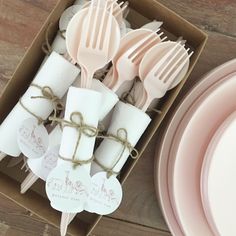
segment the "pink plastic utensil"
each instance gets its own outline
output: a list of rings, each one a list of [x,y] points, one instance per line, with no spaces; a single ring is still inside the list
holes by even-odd
[[[116,55],[112,60],[113,66],[108,73],[103,82],[107,87],[111,89],[115,84],[117,81],[118,77],[118,73],[115,66],[119,58],[128,50],[135,44],[136,44],[145,37],[146,37],[150,34],[154,32],[153,31],[149,29],[136,29],[138,30],[134,30],[126,34],[121,40],[120,46],[118,51]],[[156,39],[160,41],[160,39],[156,34]]]
[[[88,14],[84,21],[82,29],[82,36],[79,47],[77,53],[77,61],[80,66],[86,71],[86,76],[82,76],[81,81],[81,86],[87,88],[91,88],[92,81],[94,73],[99,69],[103,68],[108,62],[112,60],[119,47],[120,39],[120,30],[116,20],[113,15],[113,3],[108,13],[107,11],[107,2],[103,9],[100,8],[99,1],[98,6],[94,7],[93,0],[89,9]]]
[[[189,60],[193,53],[188,54],[189,49],[185,49],[184,45],[181,44],[181,42],[175,43],[177,42],[166,42],[158,45],[151,49],[145,56],[143,60],[147,65],[151,66],[150,70],[146,76],[141,72],[140,73],[140,78],[143,82],[143,85],[146,91],[146,96],[144,106],[142,103],[142,96],[140,101],[137,102],[136,106],[142,108],[143,111],[146,111],[154,99],[163,97],[170,88],[171,90],[173,84],[177,85],[184,77],[183,75],[180,80],[179,74],[184,68],[187,63],[189,63]],[[157,61],[153,60],[153,55],[156,55]],[[163,46],[167,45],[167,50],[163,50]],[[140,71],[142,71],[143,69],[142,64],[141,62]],[[175,83],[177,79],[178,83]]]
[[[118,75],[117,82],[113,85],[112,90],[116,92],[125,81],[133,80],[139,73],[139,66],[146,52],[155,45],[162,41],[166,39],[166,37],[162,39],[159,38],[165,33],[161,33],[157,35],[156,32],[152,32],[145,37],[140,40],[133,45],[128,50],[123,53],[121,57],[117,60],[116,64],[114,65],[117,71]]]
[[[82,73],[86,74],[86,76],[82,76],[83,78],[82,82],[82,86],[88,88],[91,86],[91,82],[94,72],[99,69],[102,68],[112,60],[116,53],[119,47],[120,39],[120,30],[116,20],[112,15],[113,5],[107,13],[107,1],[104,8],[98,7],[94,7],[93,0],[89,8],[90,9],[85,9],[77,13],[71,20],[67,29],[66,38],[66,42],[68,51],[70,55],[82,68]]]
[[[105,4],[107,1],[107,6],[106,6],[107,11],[109,11],[113,4],[113,15],[116,19],[119,25],[121,25],[122,24],[124,19],[123,20],[123,15],[124,11],[128,8],[129,2],[127,1],[123,1],[119,3],[117,3],[117,0],[104,0],[101,2],[103,5],[103,1]],[[85,3],[83,7],[84,8],[88,8],[91,4],[90,0],[89,2]],[[98,2],[99,1],[95,1],[95,7]]]

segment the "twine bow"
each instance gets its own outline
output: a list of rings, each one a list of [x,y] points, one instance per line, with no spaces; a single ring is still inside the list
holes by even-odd
[[[42,95],[40,96],[31,96],[31,99],[38,99],[38,98],[42,99],[46,99],[52,102],[53,108],[53,114],[54,118],[56,118],[58,113],[64,110],[64,105],[59,98],[55,95],[54,94],[52,89],[48,86],[46,86],[42,87],[36,84],[32,84],[29,86],[39,88],[37,89],[41,90]],[[19,103],[24,109],[38,120],[38,124],[40,125],[40,124],[44,123],[45,120],[41,117],[36,114],[29,109],[23,104],[22,99],[21,100],[20,98]]]
[[[72,161],[71,159],[67,159],[63,157],[60,158],[62,159],[74,163],[74,167],[77,167],[78,165],[82,165],[90,163],[93,161],[94,157],[91,158],[91,159],[84,161],[76,160],[76,154],[79,146],[80,140],[81,142],[82,135],[84,135],[88,137],[93,138],[98,136],[99,131],[100,130],[95,127],[85,124],[84,119],[81,113],[79,112],[73,112],[70,116],[70,121],[65,120],[57,118],[51,117],[50,116],[49,120],[57,122],[61,124],[61,126],[66,127],[70,127],[76,129],[78,133],[78,137],[76,143],[74,151],[72,158]]]
[[[122,128],[120,128],[119,130],[118,128],[116,135],[110,134],[109,134],[106,136],[107,138],[115,141],[120,143],[123,147],[120,155],[120,159],[124,153],[126,149],[128,149],[130,156],[134,159],[136,159],[137,158],[139,154],[137,150],[132,146],[128,140],[128,133],[126,129]]]
[[[38,98],[50,100],[53,106],[53,117],[56,118],[58,114],[59,113],[63,111],[64,107],[64,105],[60,99],[54,94],[52,89],[48,86],[41,87],[35,84],[31,84],[31,86],[35,87],[41,90],[42,94],[42,96],[31,96],[32,99],[36,99]],[[54,123],[53,121],[52,126]]]
[[[112,167],[113,168],[108,168],[102,164],[96,159],[94,160],[106,173],[107,171],[107,177],[109,178],[113,175],[117,175],[120,173],[113,170],[114,169],[121,159],[126,149],[128,150],[130,155],[133,159],[137,159],[139,155],[139,154],[138,150],[134,148],[128,140],[128,133],[126,129],[122,128],[120,128],[119,130],[118,128],[116,135],[112,134],[109,134],[105,136],[101,136],[102,138],[106,138],[112,140],[121,144],[122,145],[122,149],[120,154],[117,160]]]

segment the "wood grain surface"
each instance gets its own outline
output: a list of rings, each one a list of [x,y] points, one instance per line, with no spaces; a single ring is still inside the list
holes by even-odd
[[[126,183],[124,189],[124,199],[122,205],[119,210],[109,217],[105,217],[98,226],[94,233],[95,235],[104,236],[118,236],[133,235],[137,236],[152,235],[158,235],[162,236],[170,234],[163,218],[158,204],[154,187],[154,174],[153,165],[156,141],[158,134],[156,134],[143,156]],[[176,105],[183,94],[205,73],[217,66],[231,59],[236,57],[236,1],[226,0],[161,0],[159,1],[205,31],[209,34],[209,40],[205,50],[199,62],[182,92],[175,104]],[[57,1],[55,0],[0,0],[0,94],[11,77],[17,65],[20,61],[40,27]],[[0,236],[32,236],[37,235],[50,236],[59,235],[58,230],[39,219],[20,207],[5,198],[0,196]]]

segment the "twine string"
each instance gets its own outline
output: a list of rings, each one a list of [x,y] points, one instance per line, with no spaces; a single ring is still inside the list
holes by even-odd
[[[58,113],[64,110],[64,106],[60,99],[55,95],[54,94],[52,89],[48,86],[46,86],[42,87],[36,84],[32,84],[29,86],[37,88],[40,90],[41,90],[42,95],[40,96],[31,96],[31,99],[45,99],[50,100],[53,106],[53,114],[54,118],[56,118]],[[20,105],[30,114],[38,120],[38,123],[39,125],[44,123],[45,121],[44,119],[33,112],[23,104],[22,99],[20,99],[19,102]],[[54,124],[53,122],[52,124]]]
[[[85,124],[84,119],[81,113],[79,112],[73,112],[70,116],[70,121],[62,119],[53,117],[50,117],[49,120],[52,121],[59,123],[63,128],[68,127],[76,129],[78,133],[78,137],[75,146],[74,151],[72,156],[72,160],[67,158],[61,157],[60,158],[66,161],[69,161],[73,163],[75,168],[79,165],[82,165],[91,163],[94,159],[94,157],[91,158],[91,159],[83,161],[79,160],[76,159],[76,154],[79,147],[80,142],[83,134],[84,135],[87,137],[92,138],[99,136],[98,135],[99,131],[100,130],[95,127]]]
[[[59,154],[59,158],[65,161],[73,163],[73,168],[75,169],[79,166],[80,166],[92,163],[94,160],[94,156],[88,160],[80,160],[65,158],[60,155]]]
[[[112,134],[108,134],[104,136],[100,136],[100,138],[108,139],[119,143],[122,145],[122,149],[117,159],[111,168],[106,167],[106,166],[101,163],[96,159],[94,160],[96,164],[98,164],[106,173],[107,171],[107,177],[109,178],[113,175],[118,175],[119,173],[120,172],[115,172],[114,169],[120,161],[125,151],[128,150],[130,155],[132,159],[137,159],[139,155],[139,154],[138,150],[134,148],[128,140],[128,133],[126,129],[122,128],[120,128],[119,130],[118,128],[116,135]]]
[[[59,34],[61,37],[62,38],[65,40],[66,39],[64,35],[66,32],[66,30],[59,30]]]
[[[31,84],[32,87],[35,87],[41,90],[42,96],[31,96],[32,99],[45,99],[51,101],[53,108],[53,114],[54,118],[56,118],[58,114],[59,112],[59,114],[63,111],[64,107],[64,105],[60,99],[54,93],[52,89],[48,86],[46,86],[42,87],[36,84]],[[54,122],[52,122],[52,125],[54,125]]]
[[[42,45],[42,50],[48,57],[52,52],[53,51],[49,41],[49,33],[51,28],[53,24],[51,23],[50,23],[47,28],[45,34],[45,41]]]
[[[20,98],[19,103],[24,110],[25,110],[34,117],[38,120],[38,125],[39,125],[43,124],[45,120],[41,117],[37,115],[34,113],[23,104],[22,99],[21,100]]]
[[[42,45],[42,50],[48,57],[53,51],[53,49],[49,41],[49,37],[50,31],[52,27],[52,25],[54,24],[50,23],[47,28],[45,34],[45,40],[43,44]],[[58,31],[60,36],[60,37],[64,39],[64,40],[66,39],[64,35],[66,31],[67,30],[60,30]],[[61,53],[60,55],[62,55]]]

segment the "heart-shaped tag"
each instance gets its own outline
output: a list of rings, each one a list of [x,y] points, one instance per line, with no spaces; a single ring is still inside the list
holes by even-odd
[[[51,206],[55,209],[62,212],[67,213],[78,213],[83,211],[85,202],[87,200],[91,185],[91,178],[88,172],[84,168],[83,166],[79,166],[76,168],[73,167],[73,163],[67,162],[63,162],[50,172],[46,182],[46,192],[48,197],[51,202]]]
[[[20,126],[17,133],[17,140],[19,147],[21,151],[26,157],[34,159],[42,157],[46,152],[48,148],[49,142],[49,137],[48,133],[46,129],[43,125],[38,125],[38,123],[37,119],[33,118],[29,118],[29,119],[24,120]]]
[[[41,164],[40,175],[39,177],[44,180],[46,181],[47,178],[50,173],[57,165],[58,160],[59,156],[59,151],[60,147],[59,145],[49,149],[48,150],[44,156],[43,156]]]
[[[96,213],[102,215],[107,215],[112,213],[120,206],[122,199],[123,193],[122,188],[120,183],[115,176],[111,176],[110,178],[107,178],[107,173],[105,172],[99,172],[92,177],[92,187],[90,191],[88,199],[85,205],[85,210],[92,213]]]

